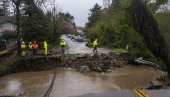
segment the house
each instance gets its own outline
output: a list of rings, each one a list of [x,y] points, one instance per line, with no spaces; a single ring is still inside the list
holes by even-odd
[[[0,34],[1,36],[2,32],[12,32],[16,31],[16,19],[12,16],[0,16]]]

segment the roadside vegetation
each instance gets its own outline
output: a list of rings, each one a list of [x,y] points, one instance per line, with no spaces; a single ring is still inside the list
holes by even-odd
[[[156,56],[149,50],[147,46],[147,42],[144,41],[144,37],[139,34],[138,31],[135,30],[130,16],[132,12],[131,8],[132,1],[130,0],[112,0],[113,4],[107,4],[108,0],[105,0],[105,1],[107,5],[102,9],[100,5],[96,4],[93,8],[90,9],[89,19],[88,17],[89,22],[86,25],[85,31],[87,32],[87,36],[90,38],[98,38],[100,44],[104,46],[108,47],[120,52],[125,51],[129,52],[130,56],[130,57],[135,58],[143,57],[143,59],[148,60],[161,64],[163,64],[160,59],[156,58]],[[159,27],[160,30],[162,35],[166,41],[166,44],[169,45],[169,41],[167,40],[169,39],[168,35],[170,23],[168,22],[169,10],[162,9],[161,8],[160,6],[165,4],[169,1],[167,0],[158,0],[158,1],[154,3],[150,3],[150,0],[145,0],[145,4],[152,13],[158,23]],[[162,10],[158,13],[157,11],[161,9]]]

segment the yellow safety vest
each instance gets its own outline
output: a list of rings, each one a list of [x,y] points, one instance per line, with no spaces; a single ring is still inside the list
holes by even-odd
[[[61,41],[60,44],[62,46],[66,46],[66,42],[65,41]]]
[[[29,49],[32,49],[32,44],[29,44]]]
[[[93,43],[93,45],[94,47],[98,45],[97,41],[96,39]]]
[[[21,44],[21,49],[25,49],[26,47],[26,45],[25,44]]]
[[[47,48],[48,47],[47,42],[44,42],[44,46],[42,47]]]

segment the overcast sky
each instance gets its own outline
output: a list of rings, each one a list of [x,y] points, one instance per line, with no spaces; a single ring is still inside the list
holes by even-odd
[[[102,0],[56,0],[56,2],[59,7],[59,8],[63,10],[63,12],[68,12],[72,15],[74,16],[76,25],[79,26],[84,26],[87,21],[88,21],[87,19],[89,11],[89,9],[93,7],[95,3],[97,3],[102,6],[103,5]]]

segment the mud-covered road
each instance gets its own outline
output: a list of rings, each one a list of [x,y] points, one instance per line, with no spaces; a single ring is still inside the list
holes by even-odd
[[[76,72],[76,71],[70,68],[58,68],[57,71],[56,79],[54,83],[53,89],[50,95],[50,97],[64,97],[77,96],[90,93],[100,93],[110,91],[126,89],[130,89],[137,88],[146,87],[151,83],[149,82],[162,74],[162,71],[157,71],[154,69],[150,67],[142,66],[126,66],[122,68],[117,68],[112,71],[114,72],[108,73],[103,73],[105,74],[93,72],[85,73]],[[53,77],[53,72],[52,70],[50,71],[32,72],[28,72],[12,74],[5,76],[0,78],[0,96],[5,95],[13,95],[27,97],[43,97],[44,94],[47,90],[50,84]],[[88,53],[92,53],[93,49],[85,46],[85,43],[81,42],[83,43],[74,42],[67,38],[67,37],[63,36],[63,38],[67,41],[69,48],[66,52],[67,54]],[[99,52],[107,53],[111,51],[111,50],[106,49],[102,48],[99,48]]]
[[[67,36],[62,36],[61,38],[67,41],[69,49],[66,51],[66,54],[71,54],[86,53],[93,53],[93,48],[89,48],[85,46],[85,42],[77,42],[73,40],[73,41],[69,38],[65,37]],[[111,50],[104,48],[98,48],[98,51],[103,53],[107,53],[111,51]]]

